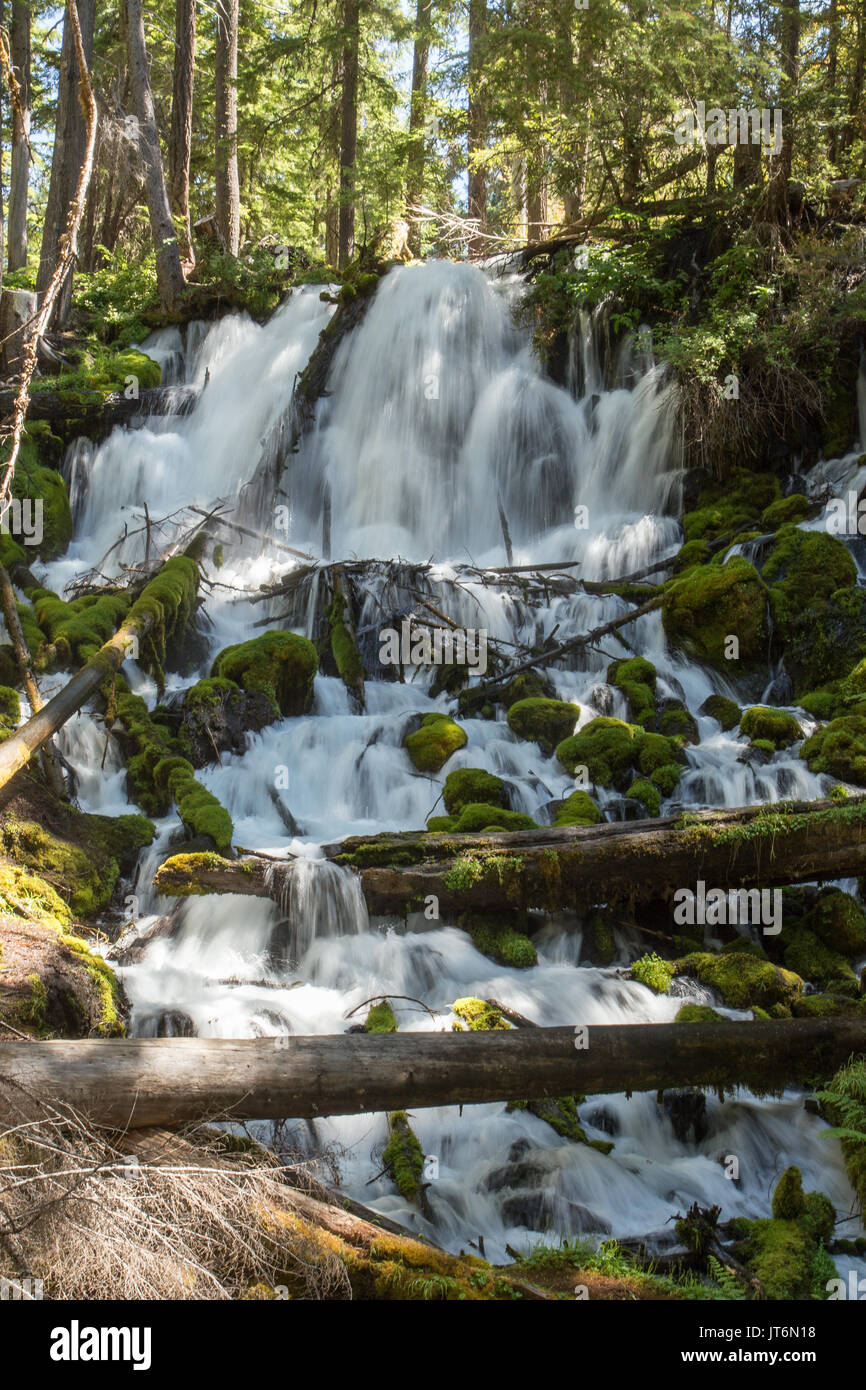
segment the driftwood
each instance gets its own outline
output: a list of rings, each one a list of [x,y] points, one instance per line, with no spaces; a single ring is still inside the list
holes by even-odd
[[[751,1023],[657,1024],[586,1026],[577,1018],[573,1026],[510,1031],[286,1036],[238,1040],[207,1038],[0,1042],[0,1077],[13,1086],[0,1088],[0,1122],[9,1121],[9,1098],[19,1086],[49,1102],[65,1102],[100,1124],[120,1129],[180,1124],[214,1115],[235,1119],[304,1118],[579,1094],[600,1094],[699,1086],[772,1092],[815,1075],[830,1075],[853,1054],[866,1051],[866,1018]]]
[[[407,833],[353,838],[324,847],[327,858],[358,871],[369,911],[376,914],[403,914],[432,895],[438,899],[440,913],[451,915],[461,911],[529,908],[581,910],[601,902],[643,901],[670,896],[674,889],[701,880],[718,888],[769,887],[862,873],[866,867],[866,798],[841,805],[830,800],[749,807],[630,822],[457,836],[447,833]],[[159,893],[168,896],[215,892],[276,898],[279,902],[293,871],[293,862],[280,864],[255,858],[231,861],[212,855],[182,855],[165,860],[154,880]]]

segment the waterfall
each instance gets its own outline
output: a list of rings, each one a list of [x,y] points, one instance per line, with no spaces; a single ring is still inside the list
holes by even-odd
[[[545,376],[512,313],[523,285],[506,266],[495,279],[468,265],[430,262],[393,269],[383,278],[360,326],[341,342],[312,428],[289,459],[280,486],[290,505],[292,546],[320,553],[324,488],[331,489],[333,556],[434,561],[425,593],[458,621],[513,644],[586,631],[629,609],[623,599],[581,592],[536,601],[463,576],[458,590],[451,584],[462,561],[502,564],[505,553],[498,508],[508,517],[516,564],[577,561],[584,579],[622,575],[675,552],[682,541],[676,506],[681,471],[674,425],[674,388],[642,335],[612,343],[605,312],[577,314],[564,387]],[[141,943],[120,968],[137,1035],[196,1033],[222,1037],[343,1032],[365,1016],[352,1011],[375,995],[393,994],[401,1030],[449,1029],[460,996],[496,997],[540,1024],[670,1022],[684,997],[658,996],[610,968],[586,965],[579,926],[568,913],[553,917],[537,937],[538,965],[523,971],[495,964],[450,920],[370,921],[356,876],[324,859],[318,846],[346,835],[420,828],[438,808],[446,772],[467,766],[503,777],[511,806],[549,824],[552,804],[573,788],[562,766],[497,720],[461,718],[468,740],[439,774],[419,775],[402,746],[414,716],[454,707],[446,694],[431,696],[429,671],[408,682],[367,681],[365,713],[354,713],[341,681],[320,673],[310,714],[274,723],[197,775],[233,816],[236,843],[293,863],[282,902],[236,897],[160,901],[148,886],[156,866],[180,836],[176,815],[165,817],[139,868],[138,911],[123,940]],[[615,1140],[611,1155],[565,1141],[535,1115],[500,1104],[420,1111],[413,1120],[424,1151],[440,1159],[425,1216],[398,1197],[372,1155],[387,1134],[385,1116],[337,1118],[298,1126],[292,1141],[301,1152],[332,1143],[340,1153],[345,1191],[458,1250],[482,1232],[494,1260],[541,1237],[655,1232],[694,1201],[722,1207],[726,1216],[767,1214],[773,1177],[792,1161],[844,1211],[852,1200],[838,1144],[819,1140],[821,1123],[790,1093],[774,1101],[708,1099],[700,1136],[678,1137],[670,1114],[650,1096],[595,1096],[580,1109],[588,1138]],[[261,462],[265,439],[289,410],[294,386],[333,310],[310,286],[296,291],[263,328],[239,314],[179,335],[168,329],[143,345],[199,393],[189,414],[117,429],[97,449],[82,443],[66,459],[77,529],[67,556],[41,568],[40,579],[55,590],[94,565],[111,574],[144,557],[143,504],[165,545],[181,532],[187,507],[237,499]],[[743,760],[747,741],[698,716],[701,742],[687,749],[688,768],[662,811],[818,797],[828,783],[786,750],[758,765]],[[257,586],[292,567],[286,553],[261,542],[243,547],[228,537],[219,585],[207,591],[205,676],[218,649],[250,636],[261,619],[309,631],[311,597],[286,620],[288,600],[252,606]],[[99,777],[105,732],[86,712],[64,729],[60,748],[77,773],[82,806],[111,814],[128,811],[122,765],[113,752]],[[656,611],[630,628],[630,643],[657,666],[659,688],[695,712],[710,693],[731,693],[723,677],[671,653]],[[604,681],[611,652],[586,649],[572,671],[550,671],[557,694],[579,705],[579,726],[601,713],[626,714],[623,696]],[[367,581],[359,627],[378,621],[385,580]],[[127,662],[132,687],[155,704],[154,684]],[[409,581],[389,590],[390,609],[415,602]],[[740,1155],[741,1182],[727,1182],[719,1155]],[[626,814],[623,798],[610,791],[599,797],[610,817]],[[168,673],[168,695],[197,678]],[[286,771],[278,806],[273,795],[277,768]],[[617,960],[624,964],[633,939],[624,935]]]

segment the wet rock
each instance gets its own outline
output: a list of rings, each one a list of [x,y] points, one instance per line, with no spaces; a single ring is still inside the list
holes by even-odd
[[[702,1091],[683,1090],[665,1092],[663,1098],[663,1109],[670,1120],[677,1140],[681,1143],[701,1143],[708,1133],[708,1122],[706,1112],[706,1096]]]
[[[162,1038],[187,1037],[193,1037],[197,1035],[197,1030],[191,1018],[185,1012],[178,1010],[166,1010],[159,1017],[156,1030],[156,1036]]]
[[[584,1117],[588,1126],[595,1127],[612,1136],[618,1135],[620,1131],[620,1126],[618,1118],[613,1112],[602,1107],[591,1112]]]

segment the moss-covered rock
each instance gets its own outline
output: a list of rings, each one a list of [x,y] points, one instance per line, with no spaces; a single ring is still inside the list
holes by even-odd
[[[532,697],[516,701],[509,707],[507,719],[509,727],[518,738],[536,741],[544,753],[552,754],[556,746],[571,734],[580,715],[580,707],[561,700]]]
[[[844,587],[833,592],[829,599],[817,601],[800,610],[792,609],[783,635],[786,668],[792,679],[797,696],[845,678],[855,665],[866,656],[866,590],[858,587]]]
[[[803,738],[803,731],[793,715],[780,710],[761,706],[748,708],[743,714],[740,723],[740,732],[754,742],[758,740],[768,741],[775,750],[786,747]]]
[[[28,874],[26,887],[39,895],[21,903],[27,917],[5,916],[0,919],[3,965],[0,975],[0,1016],[17,1029],[35,1037],[122,1036],[125,1030],[121,992],[111,966],[90,948],[87,942],[67,929],[63,922],[39,908],[34,911],[35,901],[51,906],[51,887]],[[24,893],[25,874],[18,870],[19,892]],[[6,904],[17,896],[14,886],[3,898]]]
[[[781,528],[762,568],[762,578],[769,588],[771,608],[775,625],[783,638],[787,636],[793,619],[817,602],[829,600],[836,591],[855,586],[857,574],[856,565],[848,549],[842,541],[822,530],[805,531],[790,523]]]
[[[834,719],[828,724],[816,730],[804,743],[800,754],[813,772],[830,774],[843,781],[866,787],[866,715],[851,715]]]
[[[197,769],[217,761],[223,751],[239,754],[245,753],[247,733],[260,731],[277,718],[277,712],[271,700],[262,692],[245,692],[234,682],[224,678],[208,677],[196,683],[184,695],[177,741],[179,750]]]
[[[315,646],[307,639],[289,632],[274,630],[243,643],[226,648],[216,657],[211,670],[211,676],[224,677],[233,681],[246,691],[261,691],[271,699],[282,716],[295,716],[307,713],[312,704],[314,679],[319,666]]]
[[[140,849],[152,841],[156,831],[150,821],[141,816],[125,816],[114,819],[70,813],[71,834],[50,830],[38,822],[7,816],[0,831],[0,844],[9,861],[36,874],[41,881],[50,885],[68,904],[68,910],[74,918],[89,918],[109,903],[122,866],[126,871],[132,867]]]
[[[638,749],[644,736],[643,731],[621,720],[605,716],[600,716],[588,723],[577,733],[561,742],[556,749],[556,757],[573,776],[577,767],[586,766],[591,783],[607,788],[614,784],[622,785],[637,756]],[[639,741],[635,745],[636,734]]]
[[[496,962],[512,968],[525,969],[537,965],[537,953],[530,939],[520,927],[525,926],[525,918],[515,923],[500,914],[464,914],[459,920],[460,927],[471,935],[474,944],[478,950]]]
[[[494,1006],[483,1000],[468,996],[455,1001],[451,1007],[459,1022],[452,1023],[452,1030],[457,1031],[502,1031],[509,1030],[511,1026]]]
[[[662,958],[653,951],[636,960],[631,966],[630,973],[631,978],[651,989],[656,993],[668,993],[674,973],[673,963]]]
[[[656,725],[660,734],[680,744],[696,744],[701,741],[697,721],[682,701],[669,699],[664,702],[657,716]]]
[[[364,1026],[364,1031],[368,1033],[393,1033],[399,1030],[396,1018],[388,1000],[383,1000],[370,1007]]]
[[[330,642],[332,655],[339,675],[350,692],[363,702],[364,683],[366,674],[362,658],[357,643],[347,620],[347,601],[342,593],[336,592],[327,613],[330,632]]]
[[[482,802],[463,805],[457,818],[451,818],[453,824],[447,828],[452,829],[458,833],[479,833],[489,830],[494,831],[498,830],[513,831],[537,828],[533,818],[525,814],[494,806]]]
[[[640,656],[612,662],[607,671],[607,682],[620,690],[625,696],[628,704],[629,715],[632,722],[644,725],[654,717],[655,709],[656,669],[652,663]]]
[[[731,669],[728,651],[728,637],[736,636],[739,648],[738,659],[745,668],[766,659],[768,639],[766,616],[766,590],[755,568],[742,555],[735,555],[722,565],[714,564],[695,568],[666,586],[662,610],[664,629],[670,642],[696,658],[721,670]]]
[[[788,496],[772,502],[764,511],[761,516],[761,526],[767,531],[775,531],[785,524],[799,522],[814,513],[815,507],[803,493],[793,493]]]
[[[856,958],[866,954],[866,913],[852,896],[835,887],[828,887],[821,890],[812,909],[806,919],[806,925],[828,948],[844,956]]]
[[[601,811],[588,793],[580,790],[576,790],[563,800],[557,808],[554,820],[554,826],[589,825],[602,822],[604,817]]]
[[[382,1155],[383,1164],[404,1200],[413,1201],[419,1198],[424,1159],[422,1147],[412,1129],[406,1111],[394,1111],[388,1115],[389,1139]]]
[[[404,745],[415,767],[422,772],[438,772],[453,753],[466,746],[468,740],[465,730],[445,713],[431,713],[424,716],[420,728],[406,736]]]
[[[857,994],[858,981],[850,965],[843,955],[829,948],[809,928],[800,926],[785,934],[787,938],[783,959],[787,968],[809,982],[830,990],[846,994]]]
[[[659,816],[661,803],[661,793],[658,787],[645,778],[635,779],[629,788],[626,794],[629,799],[637,801],[645,810],[648,816],[652,818]]]
[[[708,541],[727,536],[747,523],[756,522],[768,508],[779,499],[780,492],[778,482],[771,474],[753,472],[743,469],[732,469],[723,481],[715,482],[703,490],[697,500],[696,507],[683,516],[683,530],[687,541],[701,540]]]
[[[555,699],[555,692],[552,683],[544,673],[535,671],[526,671],[514,675],[500,690],[498,700],[506,709],[510,709],[513,704],[532,698]]]
[[[701,715],[711,717],[718,722],[723,731],[729,731],[739,724],[741,716],[740,707],[733,700],[721,695],[715,694],[708,697],[701,706],[699,711]]]
[[[502,779],[481,769],[464,768],[455,770],[447,775],[443,791],[443,798],[447,813],[451,816],[458,816],[465,805],[483,803],[493,806],[505,807],[505,784]]]
[[[53,560],[64,553],[72,539],[73,525],[66,482],[57,470],[39,461],[38,436],[31,427],[24,436],[11,487],[12,498],[21,504],[24,528],[20,533],[15,530],[15,506],[10,513],[10,534],[1,536],[0,558],[4,564],[21,558],[28,564],[36,556],[44,560]],[[22,556],[2,555],[11,545],[20,547]],[[32,531],[33,535],[26,537],[26,531]]]
[[[675,962],[674,973],[697,979],[703,984],[718,991],[724,1003],[730,1008],[745,1009],[756,1007],[768,1008],[776,1004],[788,1005],[802,994],[803,979],[790,969],[783,969],[744,952],[716,955],[697,951]]]
[[[723,1016],[709,1006],[693,1004],[685,1004],[679,1009],[674,1022],[682,1023],[715,1022],[724,1021]]]
[[[823,1297],[827,1276],[832,1277],[833,1267],[826,1255],[824,1244],[832,1238],[835,1215],[833,1205],[825,1195],[817,1192],[803,1193],[800,1169],[791,1166],[781,1175],[772,1198],[773,1218],[754,1220],[737,1219],[733,1224],[737,1240],[735,1248],[738,1256],[755,1274],[766,1297],[777,1301],[806,1300]]]
[[[571,1096],[562,1096],[525,1101],[512,1101],[505,1107],[508,1112],[522,1110],[532,1114],[546,1123],[561,1137],[573,1142],[585,1144],[604,1154],[610,1153],[614,1146],[611,1141],[589,1140],[579,1120],[578,1105],[578,1098]]]

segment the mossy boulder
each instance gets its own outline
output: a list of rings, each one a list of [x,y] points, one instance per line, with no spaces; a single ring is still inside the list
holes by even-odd
[[[725,563],[697,567],[666,585],[662,609],[664,629],[669,641],[697,659],[721,670],[737,671],[729,659],[728,640],[732,635],[738,641],[738,660],[744,667],[753,666],[766,658],[768,641],[766,614],[766,590],[755,568],[742,555],[734,555]]]
[[[502,1031],[509,1030],[511,1026],[494,1006],[486,1001],[470,996],[455,1000],[451,1008],[458,1020],[452,1024],[453,1031]]]
[[[701,706],[699,712],[703,716],[707,716],[716,719],[723,731],[727,732],[739,724],[741,716],[740,707],[733,700],[719,694],[715,694],[708,697]]]
[[[866,787],[866,715],[850,715],[837,718],[814,732],[804,743],[800,754],[813,772],[830,774],[842,781]]]
[[[762,740],[767,741],[777,750],[788,746],[804,737],[802,729],[794,716],[781,710],[759,706],[748,708],[743,714],[740,723],[740,732],[752,741]]]
[[[503,808],[505,804],[505,784],[502,779],[481,769],[464,768],[455,770],[447,775],[443,791],[443,799],[448,816],[458,816],[465,805],[481,803]]]
[[[273,630],[249,641],[226,648],[215,658],[210,675],[230,679],[247,692],[260,691],[270,698],[282,716],[295,716],[307,713],[312,705],[314,681],[318,668],[318,659],[315,646],[305,638],[286,631]]]
[[[561,742],[556,749],[556,757],[573,776],[577,767],[586,767],[591,783],[606,788],[616,784],[621,785],[635,761],[644,732],[621,720],[605,716],[599,716],[588,723],[577,733]]]
[[[684,515],[682,525],[687,542],[698,540],[708,541],[727,536],[748,523],[757,521],[780,496],[779,482],[770,474],[753,472],[743,469],[732,469],[722,481],[714,482],[701,492],[694,507]]]
[[[533,698],[555,699],[555,692],[552,682],[542,672],[528,671],[515,674],[501,689],[498,696],[499,702],[507,709],[518,702]]]
[[[697,951],[675,962],[674,973],[688,976],[717,991],[726,1005],[731,1008],[746,1009],[757,1006],[766,1009],[777,1004],[788,1006],[802,994],[803,979],[790,969],[784,969],[744,952],[716,955]]]
[[[645,809],[648,817],[653,818],[658,817],[661,804],[661,793],[658,787],[646,778],[640,778],[635,780],[629,788],[626,794],[629,799],[636,801]]]
[[[644,725],[654,717],[655,707],[656,669],[654,664],[640,656],[611,662],[607,672],[607,681],[622,692],[626,697],[630,719],[634,723]]]
[[[32,900],[24,907],[29,917],[7,916],[0,918],[3,969],[0,973],[0,1016],[16,1029],[36,1038],[59,1037],[121,1037],[125,1031],[122,995],[112,967],[81,938],[69,932],[63,922],[48,915],[33,914]],[[43,902],[50,903],[50,886],[35,889]],[[30,887],[39,882],[30,875]]]
[[[849,963],[842,954],[829,948],[816,934],[802,925],[788,932],[783,957],[786,967],[804,979],[825,989],[855,996],[859,987],[858,981]]]
[[[685,1004],[679,1009],[674,1022],[682,1023],[717,1022],[724,1021],[723,1016],[709,1006],[693,1004]]]
[[[537,953],[530,939],[521,928],[525,926],[525,919],[514,921],[499,914],[464,914],[459,920],[459,926],[470,934],[477,949],[495,962],[512,968],[525,969],[537,965]]]
[[[772,502],[763,512],[760,519],[762,528],[767,531],[776,531],[782,526],[789,523],[796,523],[806,518],[815,512],[815,506],[803,493],[793,493],[788,496]]]
[[[245,692],[235,682],[225,678],[209,677],[196,683],[184,695],[177,738],[179,748],[196,769],[217,761],[223,751],[241,755],[245,751],[247,733],[260,731],[278,717],[273,702],[261,691]]]
[[[396,1018],[390,1004],[386,999],[373,1005],[368,1012],[364,1027],[364,1031],[368,1033],[393,1033],[399,1030]]]
[[[39,880],[53,887],[68,905],[68,911],[74,918],[87,918],[105,908],[110,900],[120,873],[131,869],[141,848],[152,842],[156,830],[150,821],[141,816],[105,817],[80,815],[73,812],[68,818],[69,830],[51,830],[35,821],[10,816],[5,819],[0,836],[3,851],[10,861],[38,875]]]
[[[823,1298],[827,1277],[833,1277],[834,1269],[824,1247],[833,1238],[836,1213],[832,1203],[824,1194],[817,1192],[803,1193],[800,1169],[790,1166],[781,1176],[774,1191],[772,1201],[773,1217],[754,1220],[736,1219],[733,1226],[737,1241],[735,1247],[736,1254],[755,1274],[766,1298],[781,1301]]]
[[[866,655],[866,590],[858,587],[847,587],[835,591],[830,598],[791,612],[784,635],[785,665],[792,679],[797,696],[843,679]]]
[[[452,829],[458,833],[479,833],[489,830],[494,831],[499,830],[512,831],[536,828],[536,822],[528,815],[488,804],[489,803],[468,803],[462,806],[458,816],[452,818],[452,825],[444,828]]]
[[[806,919],[806,925],[828,948],[844,956],[858,958],[866,954],[866,914],[860,904],[849,894],[835,887],[828,887],[821,890],[812,909]]]
[[[525,1111],[544,1121],[562,1138],[578,1143],[585,1144],[604,1154],[609,1154],[615,1145],[610,1141],[589,1140],[579,1119],[578,1098],[573,1096],[562,1096],[558,1097],[548,1097],[536,1100],[509,1102],[505,1109],[509,1113],[520,1110]]]
[[[667,699],[662,704],[655,721],[658,732],[665,737],[674,739],[678,744],[696,744],[700,742],[700,737],[697,721],[683,702],[675,699]]]
[[[673,963],[662,958],[657,953],[653,952],[640,957],[632,965],[630,971],[631,978],[660,994],[669,992],[674,973]]]
[[[775,625],[784,639],[789,634],[791,621],[818,602],[829,600],[836,591],[854,587],[857,576],[856,565],[847,547],[841,540],[822,530],[802,530],[789,523],[781,528],[762,568],[762,579],[769,588],[771,608]]]
[[[453,753],[466,746],[468,739],[465,730],[445,713],[431,713],[424,716],[420,728],[407,735],[404,745],[414,766],[421,772],[437,773]]]
[[[589,825],[602,822],[604,817],[602,812],[587,792],[576,790],[564,799],[557,808],[554,820],[554,826]]]
[[[55,559],[64,553],[72,539],[73,526],[67,487],[62,475],[55,469],[39,461],[39,449],[36,436],[25,432],[11,487],[12,498],[21,503],[22,522],[33,535],[26,537],[23,532],[15,532],[16,508],[12,507],[10,534],[1,536],[3,551],[10,546],[20,546],[22,556],[0,556],[4,563],[18,559],[28,563],[35,557],[48,561]]]
[[[573,733],[575,724],[580,716],[579,706],[561,700],[532,697],[517,701],[510,706],[507,717],[508,726],[517,737],[536,742],[545,754],[552,754],[556,746]]]

